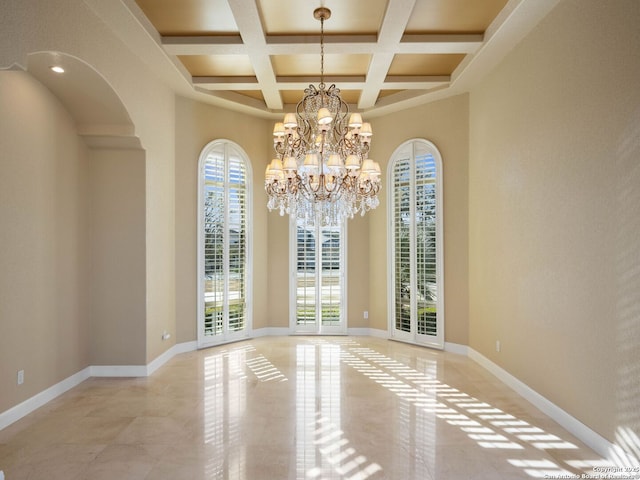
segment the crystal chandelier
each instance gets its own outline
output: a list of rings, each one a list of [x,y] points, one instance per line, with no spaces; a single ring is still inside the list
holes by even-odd
[[[321,7],[314,10],[314,17],[321,21],[321,78],[317,89],[313,84],[305,89],[303,98],[297,105],[295,113],[286,113],[284,121],[275,123],[273,134],[276,157],[268,165],[265,174],[265,189],[268,196],[268,210],[279,210],[280,215],[288,214],[308,225],[315,225],[317,220],[324,226],[335,226],[358,212],[362,215],[379,205],[378,195],[381,185],[379,164],[368,157],[372,133],[370,123],[363,123],[360,113],[349,114],[349,108],[340,96],[340,90],[333,84],[327,88],[324,83],[324,21],[332,15],[329,9]]]

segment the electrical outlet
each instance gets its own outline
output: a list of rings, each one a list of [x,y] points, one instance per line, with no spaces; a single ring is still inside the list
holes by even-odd
[[[166,331],[165,330],[162,336],[162,340],[165,341],[163,340],[168,340],[171,336],[171,334]]]
[[[364,311],[363,313],[363,317],[364,319],[368,319],[368,311]]]
[[[496,352],[500,352],[501,350],[501,344],[500,340],[496,340],[496,344],[495,349],[496,347]]]
[[[17,383],[18,385],[22,385],[24,382],[24,370],[19,370],[17,373]]]

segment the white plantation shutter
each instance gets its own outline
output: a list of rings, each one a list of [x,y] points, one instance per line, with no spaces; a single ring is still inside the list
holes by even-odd
[[[392,157],[389,168],[390,202],[390,241],[392,248],[390,262],[393,284],[390,290],[390,311],[392,335],[398,339],[425,344],[439,348],[444,347],[444,305],[442,293],[442,220],[441,193],[442,187],[440,154],[434,145],[424,140],[412,140],[399,147]]]
[[[393,187],[394,213],[393,217],[394,243],[395,251],[394,260],[395,270],[394,274],[395,312],[395,328],[402,331],[409,332],[411,315],[409,297],[411,285],[410,267],[411,263],[411,247],[410,238],[412,211],[411,196],[411,177],[410,159],[406,157],[397,160],[393,167],[393,176],[394,180]]]
[[[340,227],[322,227],[319,233],[320,237],[320,251],[322,278],[321,303],[321,309],[322,323],[324,326],[333,325],[338,325],[341,321],[341,306],[342,250],[343,243],[341,237],[342,235]]]
[[[227,210],[228,217],[229,285],[229,329],[235,331],[244,329],[246,321],[246,314],[244,306],[246,298],[246,276],[247,258],[246,251],[247,221],[246,209],[247,203],[246,169],[245,162],[232,150],[228,163],[228,176],[229,180]]]
[[[311,325],[315,324],[316,314],[316,246],[315,229],[310,230],[301,226],[297,226],[297,265],[296,312],[296,321],[297,325]]]
[[[204,253],[205,275],[204,335],[217,335],[222,333],[225,300],[224,296],[225,286],[224,252],[225,248],[224,236],[225,222],[225,171],[224,152],[212,151],[207,158],[204,167],[205,208],[204,213]]]
[[[249,165],[247,157],[238,146],[226,141],[215,141],[206,146],[201,155],[200,164],[200,196],[199,275],[199,345],[203,346],[233,339],[246,334],[249,318],[249,263],[250,243],[248,234],[250,197]]]
[[[420,144],[416,146],[415,169],[415,212],[416,282],[418,295],[417,302],[417,334],[437,335],[436,310],[437,287],[436,270],[436,172],[435,159],[431,153],[419,151]]]

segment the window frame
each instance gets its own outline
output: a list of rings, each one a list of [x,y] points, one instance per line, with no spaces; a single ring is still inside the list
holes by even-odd
[[[388,332],[391,338],[398,340],[444,350],[445,320],[444,255],[443,228],[443,170],[442,157],[437,147],[431,142],[422,138],[414,138],[404,142],[396,148],[390,158],[387,168],[387,213],[388,255],[387,259],[389,276],[388,293]],[[397,162],[405,159],[400,156],[409,150],[411,201],[412,220],[415,214],[415,183],[416,177],[415,170],[416,144],[421,144],[427,152],[433,156],[435,167],[435,194],[436,204],[435,208],[436,242],[436,284],[437,288],[436,311],[436,335],[417,334],[417,321],[413,304],[409,332],[402,332],[395,328],[396,275],[395,214],[395,187],[394,168]],[[416,250],[415,245],[415,220],[410,223],[410,252],[411,276],[410,283],[415,291]]]
[[[198,188],[197,199],[197,347],[202,348],[222,344],[250,337],[253,326],[253,290],[252,286],[253,270],[253,238],[251,225],[253,220],[253,177],[251,161],[249,157],[241,146],[234,142],[226,139],[217,139],[207,143],[201,151],[198,162],[197,177]],[[245,219],[246,225],[245,246],[246,256],[244,277],[245,307],[245,323],[243,329],[233,332],[228,331],[229,316],[226,315],[222,333],[218,335],[205,335],[205,316],[204,312],[205,298],[204,283],[205,271],[204,212],[205,208],[204,167],[210,152],[220,149],[221,145],[224,150],[225,174],[225,211],[228,211],[228,192],[229,186],[228,167],[229,149],[233,149],[241,158],[245,169]],[[224,264],[224,276],[228,281],[229,269],[229,261]],[[225,228],[224,239],[227,251],[229,238],[228,233]],[[228,313],[228,304],[224,308]]]

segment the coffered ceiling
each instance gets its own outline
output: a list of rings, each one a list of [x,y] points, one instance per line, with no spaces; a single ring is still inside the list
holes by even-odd
[[[135,16],[154,34],[163,51],[196,91],[225,102],[267,113],[291,111],[308,85],[320,82],[320,21],[314,18],[313,11],[320,6],[330,8],[332,15],[324,24],[324,80],[327,85],[334,83],[341,89],[343,99],[359,110],[372,111],[398,104],[404,106],[430,100],[434,93],[446,91],[471,68],[475,75],[482,70],[474,62],[484,50],[503,53],[511,48],[519,30],[525,34],[546,12],[536,11],[532,3],[551,4],[547,0],[157,0],[131,0],[125,3]]]

